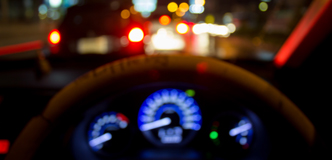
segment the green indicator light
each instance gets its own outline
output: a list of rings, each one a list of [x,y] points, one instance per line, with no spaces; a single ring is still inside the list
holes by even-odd
[[[219,138],[218,137],[218,133],[216,131],[212,131],[210,134],[210,138],[213,139]]]
[[[185,92],[188,96],[193,97],[195,95],[195,91],[191,89],[186,90]]]

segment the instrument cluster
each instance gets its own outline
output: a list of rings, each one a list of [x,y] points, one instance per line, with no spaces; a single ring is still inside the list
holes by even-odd
[[[111,97],[107,97],[85,112],[84,118],[77,126],[72,137],[71,149],[73,154],[76,159],[250,159],[254,158],[265,159],[264,154],[259,154],[262,152],[269,152],[269,148],[262,144],[267,144],[267,135],[264,126],[259,117],[245,106],[217,92],[198,86],[187,84],[166,84],[160,85],[140,86]]]

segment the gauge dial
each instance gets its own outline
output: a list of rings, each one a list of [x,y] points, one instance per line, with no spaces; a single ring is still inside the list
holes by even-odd
[[[226,156],[231,156],[233,157],[237,155],[242,155],[238,153],[241,153],[246,152],[249,148],[252,142],[253,138],[253,126],[249,119],[245,116],[235,113],[232,112],[221,116],[214,121],[211,128],[210,135],[209,133],[210,138],[217,148],[219,154],[220,153]]]
[[[111,112],[106,112],[98,116],[90,123],[90,127],[88,133],[88,141],[90,148],[96,152],[103,153],[104,153],[108,155],[112,154],[117,154],[123,151],[129,143],[130,141],[131,133],[129,129],[128,130],[129,120],[125,115],[121,114],[123,113]]]
[[[194,99],[190,97],[184,92],[180,90],[176,89],[162,89],[150,95],[143,103],[139,111],[138,120],[138,126],[143,134],[149,141],[158,146],[179,146],[184,145],[190,141],[194,136],[196,132],[200,130],[202,123],[202,118],[200,109],[198,105]]]

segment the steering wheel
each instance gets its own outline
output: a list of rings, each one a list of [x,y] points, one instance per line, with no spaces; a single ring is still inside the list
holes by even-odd
[[[65,87],[52,98],[44,110],[40,115],[33,118],[29,122],[16,140],[6,158],[7,160],[16,159],[32,159],[35,154],[45,139],[61,121],[67,115],[72,114],[79,110],[83,110],[82,104],[90,103],[99,98],[114,94],[138,85],[156,82],[165,82],[170,81],[190,83],[213,87],[220,87],[219,83],[230,87],[243,94],[237,94],[237,99],[245,99],[251,101],[256,101],[263,104],[272,110],[278,113],[294,127],[303,138],[305,142],[309,147],[314,145],[316,135],[316,131],[313,125],[305,115],[287,98],[270,84],[251,73],[231,64],[210,58],[202,57],[178,55],[159,55],[157,56],[141,56],[124,59],[109,63],[87,73]]]

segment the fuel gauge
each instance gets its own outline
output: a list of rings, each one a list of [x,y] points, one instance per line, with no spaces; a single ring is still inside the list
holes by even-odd
[[[123,152],[130,142],[131,132],[128,127],[129,123],[129,119],[121,113],[113,112],[106,112],[96,117],[90,124],[90,127],[88,133],[88,141],[90,148],[94,151],[102,154],[111,155],[115,155]]]
[[[253,140],[254,131],[253,126],[251,122],[247,117],[235,112],[229,112],[229,113],[221,115],[213,121],[209,136],[213,143],[216,147],[217,152],[225,156],[229,156],[233,157],[239,155],[243,155],[250,147]]]

